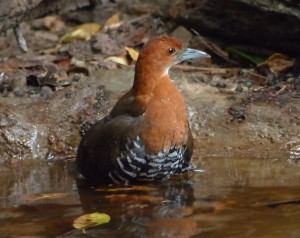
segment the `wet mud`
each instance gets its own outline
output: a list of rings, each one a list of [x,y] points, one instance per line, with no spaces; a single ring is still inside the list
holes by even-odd
[[[90,76],[83,77],[77,82],[56,92],[52,97],[41,97],[37,98],[27,97],[2,97],[0,101],[0,139],[1,157],[0,162],[11,162],[21,159],[39,158],[40,159],[63,158],[75,156],[77,147],[81,138],[80,132],[84,127],[84,123],[91,124],[107,115],[118,98],[131,87],[134,73],[134,68],[112,70],[100,70],[92,72]],[[238,94],[220,92],[219,88],[210,85],[206,83],[194,81],[190,74],[175,69],[171,73],[174,82],[184,95],[188,108],[189,118],[195,143],[195,147],[207,156],[215,155],[222,156],[240,156],[271,157],[280,153],[285,159],[294,158],[299,158],[300,99],[296,97],[290,97],[282,106],[275,100],[265,100],[264,96],[247,92]]]

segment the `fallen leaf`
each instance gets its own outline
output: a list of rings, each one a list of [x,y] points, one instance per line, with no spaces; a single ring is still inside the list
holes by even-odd
[[[96,226],[106,223],[107,223],[111,220],[110,216],[104,213],[100,213],[96,212],[95,213],[91,213],[83,215],[79,217],[73,221],[73,227],[77,229],[82,229],[83,233],[85,233],[85,229]]]
[[[132,60],[137,61],[137,60],[139,53],[140,52],[138,52],[134,49],[129,47],[125,47],[126,52],[128,53]]]
[[[90,71],[89,66],[83,61],[79,60],[74,57],[70,60],[70,61],[68,69],[66,69],[68,73],[68,74],[73,73],[80,73],[85,75],[89,75]]]
[[[265,85],[267,84],[267,80],[266,77],[262,76],[262,75],[251,72],[247,72],[247,74],[249,78],[249,79],[254,81],[258,84],[261,85]]]
[[[276,54],[271,55],[267,60],[259,65],[259,66],[263,66],[266,65],[272,73],[276,73],[274,74],[280,73],[285,71],[293,66],[294,62],[293,60],[289,60],[287,56],[279,53],[274,53]]]
[[[106,58],[105,58],[104,62],[108,61],[112,61],[122,65],[128,66],[130,63],[127,58],[126,55],[123,55],[119,56],[110,56]]]
[[[101,30],[101,25],[96,23],[85,23],[74,28],[69,32],[64,35],[61,39],[61,42],[64,43],[68,43],[74,40],[88,40],[97,33]]]
[[[111,16],[111,17],[107,19],[105,23],[105,27],[107,27],[111,25],[116,24],[120,22],[120,17],[118,13],[115,14]]]
[[[52,32],[58,32],[62,30],[66,27],[65,24],[64,20],[63,22],[61,16],[55,15],[51,15],[53,16],[46,16],[44,19],[44,26],[47,28]]]
[[[228,93],[229,94],[233,93],[237,90],[238,86],[238,84],[232,84],[234,85],[230,85],[230,87],[222,88],[218,88],[220,92],[224,93]]]

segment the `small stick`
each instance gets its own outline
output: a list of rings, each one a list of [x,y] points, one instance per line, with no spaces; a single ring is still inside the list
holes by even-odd
[[[21,31],[20,26],[18,23],[13,29],[14,29],[14,32],[18,45],[22,51],[23,53],[24,51],[24,53],[28,51],[28,50],[25,38],[23,36]]]
[[[177,69],[181,70],[186,71],[192,70],[201,71],[205,73],[216,74],[226,74],[233,71],[237,71],[240,69],[236,68],[215,68],[201,67],[185,65],[177,65],[173,66],[173,69]]]
[[[135,23],[141,20],[150,16],[149,14],[145,14],[147,15],[143,15],[132,19],[128,21],[121,21],[117,23],[107,26],[104,27],[104,32],[107,32],[109,30],[114,30],[120,27],[121,25],[126,23],[131,24]]]

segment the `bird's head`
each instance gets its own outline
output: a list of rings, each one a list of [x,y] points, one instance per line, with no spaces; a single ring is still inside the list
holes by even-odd
[[[168,36],[160,36],[152,39],[148,42],[140,52],[139,55],[136,66],[136,70],[137,72],[141,71],[141,73],[149,73],[147,69],[154,71],[153,73],[158,74],[164,75],[168,73],[169,68],[178,63],[182,62],[183,60],[195,58],[204,58],[211,57],[207,53],[198,50],[187,48],[182,48],[182,43],[178,40],[172,37]]]

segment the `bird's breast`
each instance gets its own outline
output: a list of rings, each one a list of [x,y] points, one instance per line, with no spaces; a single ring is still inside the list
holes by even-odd
[[[168,151],[172,146],[182,147],[186,141],[188,136],[188,125],[186,107],[183,99],[181,95],[177,89],[172,85],[168,87],[167,86],[156,89],[153,94],[147,105],[142,121],[143,125],[141,129],[141,136],[142,138],[148,153],[151,154],[156,154],[163,150]]]

